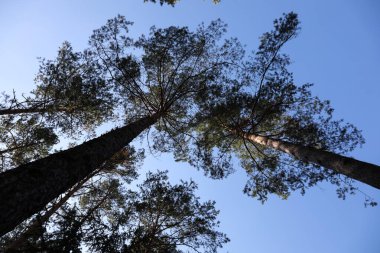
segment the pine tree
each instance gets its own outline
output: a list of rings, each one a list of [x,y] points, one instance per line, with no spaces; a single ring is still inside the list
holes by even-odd
[[[212,22],[208,27],[200,26],[194,33],[185,28],[171,27],[164,29],[152,28],[149,37],[142,36],[135,41],[127,36],[128,27],[132,24],[119,15],[117,18],[109,20],[107,24],[94,32],[90,39],[90,47],[82,53],[70,58],[70,65],[84,65],[85,75],[96,75],[96,84],[104,82],[107,90],[112,89],[113,99],[117,100],[124,109],[125,125],[75,147],[25,164],[0,174],[1,217],[0,226],[2,234],[13,229],[17,224],[40,210],[47,204],[85,178],[140,134],[156,124],[157,129],[168,129],[168,131],[177,131],[176,127],[183,128],[192,118],[196,110],[194,106],[194,94],[204,91],[207,82],[212,82],[213,78],[230,67],[230,62],[237,60],[236,52],[241,50],[238,44],[222,40],[222,35],[225,31],[225,27],[220,21]],[[54,71],[42,71],[46,76],[46,87],[63,85],[60,78]],[[134,48],[144,52],[139,56],[130,55]],[[53,118],[60,111],[52,109]],[[84,80],[79,74],[79,80]]]
[[[230,78],[229,83],[209,89],[212,94],[206,94],[198,100],[200,108],[198,115],[198,122],[193,129],[199,133],[198,138],[194,143],[198,148],[197,152],[184,159],[196,161],[203,167],[218,163],[229,154],[234,154],[239,158],[249,177],[245,192],[265,202],[268,194],[275,193],[286,199],[292,191],[300,189],[303,194],[305,190],[321,181],[328,181],[338,186],[338,196],[344,198],[346,193],[356,191],[351,179],[355,179],[379,189],[380,189],[380,167],[375,165],[356,160],[342,155],[353,150],[357,146],[363,144],[364,140],[359,130],[342,120],[334,120],[330,103],[311,95],[310,84],[298,86],[294,84],[293,75],[288,70],[290,60],[288,56],[280,53],[280,49],[291,39],[297,35],[299,28],[299,22],[295,13],[289,13],[274,22],[274,30],[261,36],[259,49],[241,69]],[[222,166],[215,166],[214,175],[224,175]],[[220,156],[215,156],[215,151],[219,151]],[[229,163],[228,156],[224,163]]]
[[[333,110],[328,102],[311,95],[310,84],[296,86],[287,68],[290,62],[289,57],[279,53],[284,44],[297,35],[299,24],[296,14],[290,13],[274,22],[275,29],[263,35],[257,53],[245,57],[245,52],[237,39],[223,39],[225,25],[220,21],[215,21],[206,27],[202,25],[193,33],[187,28],[171,27],[164,29],[151,28],[149,36],[142,36],[136,40],[128,37],[128,27],[132,24],[120,16],[110,20],[106,25],[94,32],[89,41],[89,48],[69,58],[69,66],[78,66],[87,71],[76,71],[72,87],[81,87],[89,75],[96,82],[88,82],[88,89],[92,91],[92,85],[102,84],[111,101],[117,101],[117,106],[111,103],[111,115],[114,110],[122,114],[125,125],[75,147],[24,164],[0,174],[0,230],[2,234],[9,231],[85,178],[143,132],[148,132],[153,142],[153,148],[165,152],[173,152],[176,160],[184,160],[201,169],[214,178],[222,178],[233,170],[231,156],[239,158],[249,177],[245,192],[264,201],[271,192],[287,198],[291,191],[300,189],[303,194],[305,189],[325,180],[337,185],[340,198],[355,190],[351,177],[377,187],[379,183],[378,167],[341,156],[364,142],[361,133],[354,126],[332,118]],[[51,71],[48,64],[42,67],[44,90],[52,86],[59,90],[68,76]],[[53,127],[60,128],[59,119],[61,104],[53,105],[51,113]],[[79,122],[89,109],[75,106]],[[65,61],[57,66],[65,66]],[[22,115],[18,113],[4,116]]]
[[[216,220],[218,213],[214,206],[214,202],[210,201],[202,203],[194,193],[197,187],[194,181],[182,182],[176,185],[170,185],[165,171],[156,173],[149,173],[144,181],[139,185],[137,190],[126,190],[125,186],[129,184],[119,177],[113,177],[98,179],[95,186],[82,195],[76,204],[65,204],[61,210],[51,218],[49,223],[40,225],[28,239],[22,244],[13,245],[13,248],[6,248],[5,252],[19,251],[26,252],[82,252],[82,246],[93,252],[178,252],[214,252],[229,240],[226,235],[216,230],[220,222]]]
[[[7,237],[3,238],[2,247],[7,252],[17,251],[21,249],[30,248],[30,243],[36,243],[35,238],[40,236],[40,231],[42,227],[46,227],[52,219],[57,213],[62,212],[62,208],[69,205],[68,200],[75,201],[78,197],[82,198],[94,191],[98,191],[100,183],[112,180],[116,180],[123,184],[127,185],[131,183],[131,181],[137,178],[137,170],[142,161],[144,154],[143,150],[136,151],[133,147],[126,147],[117,153],[98,168],[88,175],[82,180],[76,184],[61,196],[50,203],[43,211],[36,214],[33,219],[30,219],[16,227]]]

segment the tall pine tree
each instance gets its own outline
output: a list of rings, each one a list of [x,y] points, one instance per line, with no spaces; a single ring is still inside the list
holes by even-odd
[[[70,58],[70,65],[81,66],[86,72],[75,72],[72,85],[78,93],[88,76],[96,77],[93,85],[100,83],[111,96],[111,101],[117,101],[124,110],[123,116],[125,125],[75,147],[25,164],[0,174],[0,227],[2,235],[14,228],[17,224],[40,210],[50,201],[74,186],[143,132],[155,125],[152,135],[155,148],[162,151],[173,151],[177,160],[185,160],[216,178],[225,176],[232,171],[231,157],[235,155],[241,159],[241,163],[248,173],[249,181],[245,189],[247,193],[264,201],[269,193],[275,193],[285,198],[294,190],[304,190],[320,181],[327,180],[339,186],[341,196],[354,189],[349,178],[341,178],[341,174],[375,186],[379,184],[378,167],[341,156],[363,142],[360,132],[353,126],[333,119],[329,103],[311,95],[309,85],[295,86],[292,75],[287,69],[289,58],[279,52],[283,45],[297,34],[299,24],[296,14],[290,13],[275,21],[275,29],[263,35],[258,51],[252,57],[245,57],[245,52],[237,39],[222,39],[226,26],[218,20],[206,27],[202,25],[193,33],[186,28],[171,27],[164,29],[152,28],[149,36],[141,36],[137,41],[127,36],[128,27],[132,24],[119,16],[94,32],[90,39],[90,48]],[[46,89],[57,84],[58,90],[62,82],[56,72],[48,71],[50,64],[42,68]],[[57,105],[51,112],[55,115],[61,107]]]

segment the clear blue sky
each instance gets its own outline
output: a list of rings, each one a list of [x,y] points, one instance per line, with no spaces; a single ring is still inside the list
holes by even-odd
[[[297,12],[302,23],[302,31],[297,39],[290,42],[285,50],[293,60],[292,70],[298,83],[311,82],[315,84],[313,91],[322,98],[331,100],[337,118],[342,118],[362,129],[367,144],[349,154],[360,160],[380,164],[380,104],[380,2],[376,0],[371,1],[327,0],[267,0],[263,1],[245,0],[224,0],[218,5],[213,5],[210,0],[182,0],[175,8],[150,4],[142,4],[143,0],[97,1],[93,0],[39,1],[1,0],[0,5],[0,90],[26,92],[34,88],[33,79],[38,67],[37,57],[54,58],[57,49],[64,40],[70,41],[77,50],[83,49],[92,30],[104,24],[106,20],[120,13],[135,23],[131,33],[137,36],[148,31],[149,26],[185,25],[193,27],[200,23],[220,18],[229,24],[229,35],[238,37],[250,49],[256,49],[258,35],[272,28],[272,21],[283,13],[291,11]],[[244,173],[237,166],[237,172],[224,181],[213,181],[186,165],[173,163],[170,154],[156,158],[148,157],[144,169],[169,169],[172,180],[194,178],[199,184],[201,199],[215,199],[220,210],[221,230],[228,234],[231,240],[220,252],[248,253],[255,252],[275,253],[279,252],[292,253],[380,253],[380,208],[363,208],[364,195],[358,194],[343,201],[337,198],[334,189],[325,183],[310,190],[303,197],[296,193],[286,201],[273,197],[264,205],[243,195],[242,190],[246,180]],[[380,191],[358,183],[359,188],[380,202]]]

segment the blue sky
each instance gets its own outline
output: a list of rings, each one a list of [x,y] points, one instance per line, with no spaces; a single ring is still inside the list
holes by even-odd
[[[0,7],[0,91],[27,92],[34,88],[33,80],[38,68],[38,57],[53,58],[62,42],[68,40],[77,51],[83,49],[92,30],[104,24],[106,20],[120,14],[125,15],[128,20],[136,22],[131,31],[134,36],[146,33],[151,25],[162,27],[173,25],[194,27],[200,23],[220,18],[229,25],[229,36],[237,36],[251,50],[257,46],[259,35],[271,28],[273,20],[285,12],[294,11],[299,14],[302,30],[298,38],[290,42],[284,49],[291,56],[293,63],[291,67],[298,83],[314,83],[313,92],[322,98],[331,100],[337,118],[342,118],[362,129],[367,144],[349,154],[358,159],[373,163],[380,164],[379,98],[380,94],[380,28],[380,1],[320,0],[298,1],[292,0],[224,0],[217,6],[206,0],[182,0],[175,8],[150,4],[143,4],[142,0],[104,1],[87,0],[43,1],[1,0]],[[204,199],[213,199],[220,210],[221,230],[229,235],[231,241],[220,252],[250,253],[255,252],[275,253],[280,252],[298,253],[305,252],[344,253],[380,252],[380,208],[363,208],[364,195],[358,194],[343,201],[337,198],[334,189],[325,183],[308,191],[304,197],[295,192],[286,202],[274,196],[264,205],[243,195],[242,191],[246,178],[243,171],[237,167],[235,173],[225,180],[215,181],[205,178],[203,174],[183,164],[174,163],[169,154],[158,157],[148,157],[144,166],[144,170],[169,169],[172,181],[191,178],[199,183],[199,195]],[[380,191],[358,183],[360,189],[380,202]]]

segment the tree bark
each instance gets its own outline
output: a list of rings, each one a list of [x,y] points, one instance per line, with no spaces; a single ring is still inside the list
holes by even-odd
[[[100,166],[114,154],[128,144],[143,131],[148,128],[156,122],[160,116],[157,114],[142,118],[123,127],[115,129],[99,137],[72,148],[26,164],[0,174],[0,236],[12,230],[17,225],[35,213],[43,209],[52,200],[68,190]]]
[[[315,164],[335,171],[336,172],[376,188],[380,190],[380,166],[375,165],[337,154],[327,151],[325,151],[288,142],[257,135],[245,133],[241,133],[242,137],[255,143],[284,152],[303,162]]]
[[[47,222],[52,215],[57,212],[58,209],[62,207],[62,205],[66,203],[71,196],[80,189],[83,185],[87,181],[101,170],[97,169],[79,182],[67,192],[66,192],[64,196],[60,198],[60,200],[52,205],[42,216],[37,218],[33,220],[26,230],[7,246],[6,251],[12,252],[21,249],[25,245],[27,240],[33,235],[36,234],[39,228],[43,223]]]

